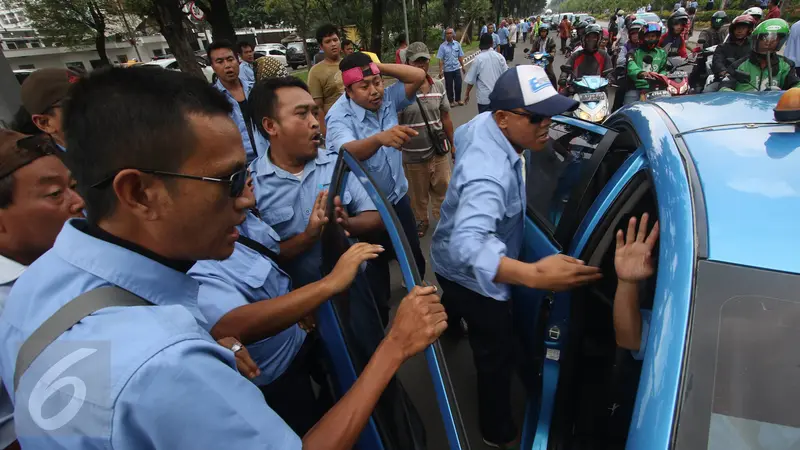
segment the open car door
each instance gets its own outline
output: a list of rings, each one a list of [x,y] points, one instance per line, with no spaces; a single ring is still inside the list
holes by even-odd
[[[525,262],[533,262],[570,248],[571,241],[590,206],[618,165],[616,159],[624,159],[627,155],[613,156],[608,152],[618,133],[603,126],[569,117],[556,116],[550,129],[550,140],[546,149],[536,152],[526,151],[527,176],[526,189],[527,200],[524,236],[520,259]],[[513,292],[513,310],[514,322],[522,341],[521,374],[529,395],[524,421],[521,448],[547,449],[559,377],[561,355],[569,332],[570,292],[557,293],[515,286]]]
[[[385,331],[366,276],[362,269],[349,290],[324,303],[317,311],[317,328],[330,358],[330,371],[339,399],[352,386],[385,335]],[[392,206],[380,192],[359,161],[342,148],[330,186],[327,208],[329,219],[322,236],[323,273],[330,273],[339,258],[350,247],[350,240],[335,220],[333,203],[335,196],[343,193],[346,177],[355,176],[369,195],[380,215],[393,244],[405,283],[409,290],[422,282],[405,235]],[[426,424],[422,423],[415,407],[399,380],[395,377],[384,392],[357,444],[357,449],[426,450]],[[424,351],[450,450],[469,448],[447,367],[438,341]]]

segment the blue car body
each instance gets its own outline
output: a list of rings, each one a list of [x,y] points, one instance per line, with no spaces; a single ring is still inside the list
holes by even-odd
[[[607,448],[648,449],[745,449],[757,444],[768,450],[796,448],[800,443],[800,416],[780,409],[800,392],[800,383],[791,384],[785,401],[769,386],[752,388],[758,397],[768,398],[772,403],[763,408],[779,411],[741,411],[762,400],[750,397],[723,401],[719,378],[731,358],[709,348],[738,348],[716,338],[732,332],[750,350],[753,339],[730,330],[728,325],[754,316],[747,308],[757,303],[765,311],[790,311],[741,328],[779,321],[788,330],[800,329],[800,316],[792,308],[800,290],[800,239],[797,232],[800,215],[800,126],[774,122],[773,111],[781,93],[725,93],[667,99],[626,106],[600,125],[568,117],[555,117],[550,137],[570,164],[561,165],[567,172],[577,168],[577,175],[556,177],[555,184],[570,180],[567,189],[550,189],[552,201],[539,202],[531,193],[540,174],[536,154],[528,157],[529,202],[521,260],[532,262],[559,251],[598,264],[608,255],[606,238],[630,207],[652,202],[661,225],[657,270],[652,297],[652,321],[624,436]],[[513,292],[515,325],[528,354],[541,354],[529,376],[536,387],[528,396],[520,447],[526,449],[571,448],[575,406],[564,406],[574,393],[575,344],[584,334],[574,314],[588,298],[583,291],[555,293],[516,287]],[[426,355],[450,449],[470,448],[441,348],[433,345]],[[408,286],[421,281],[391,209],[378,204],[385,201],[356,162],[345,156],[339,165],[348,165],[373,197],[397,248],[403,276]],[[776,367],[783,378],[791,380],[798,364],[794,354],[741,368],[734,360],[735,372],[758,372],[758,366]],[[359,440],[359,448],[386,448],[373,422]],[[332,336],[325,344],[336,346],[336,315],[329,308],[319,327]],[[350,368],[337,375],[344,391],[354,380],[355,374]],[[770,346],[792,336],[783,331],[771,335]],[[733,377],[728,384],[738,386],[746,379]],[[761,300],[736,303],[749,296]],[[346,359],[346,351],[333,352]]]

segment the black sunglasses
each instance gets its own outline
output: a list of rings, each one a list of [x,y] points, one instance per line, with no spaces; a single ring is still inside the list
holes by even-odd
[[[249,177],[249,169],[243,168],[230,175],[228,179],[183,174],[156,170],[140,169],[134,169],[141,172],[158,176],[175,177],[203,181],[230,184],[229,196],[234,198],[240,197],[243,192]],[[101,188],[112,180],[119,172],[119,170],[113,174],[98,182],[92,185],[91,188]]]
[[[548,118],[549,117],[539,115],[519,112],[511,110],[505,110],[508,112],[512,113],[516,115],[527,117],[530,123],[533,124],[538,124]]]

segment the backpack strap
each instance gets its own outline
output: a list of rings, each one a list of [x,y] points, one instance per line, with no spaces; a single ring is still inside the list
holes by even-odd
[[[261,243],[243,235],[242,233],[237,240],[238,242],[272,260],[272,261],[277,263],[277,259],[278,255],[274,252]]]
[[[19,381],[21,377],[38,356],[61,335],[83,319],[99,310],[109,307],[122,306],[151,306],[151,303],[132,293],[117,286],[104,286],[86,292],[76,297],[64,305],[36,329],[25,341],[22,345],[17,356],[14,377],[14,392],[18,389]]]

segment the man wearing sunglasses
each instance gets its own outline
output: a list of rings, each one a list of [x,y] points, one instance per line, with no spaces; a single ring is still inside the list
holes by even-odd
[[[85,203],[73,189],[74,183],[67,169],[56,154],[61,153],[47,136],[28,136],[9,130],[0,130],[0,313],[2,311],[10,291],[16,281],[29,265],[52,247],[57,235],[67,220],[72,217],[80,217]],[[15,438],[12,402],[5,388],[0,388],[0,449],[13,448]]]
[[[557,93],[544,70],[539,66],[526,65],[507,70],[498,79],[489,97],[489,111],[479,115],[456,131],[455,142],[458,153],[452,177],[441,212],[441,219],[434,233],[431,260],[437,279],[444,291],[443,302],[451,316],[462,317],[466,320],[477,373],[480,429],[485,442],[493,447],[506,448],[516,444],[519,436],[511,414],[510,395],[514,345],[510,298],[510,285],[559,291],[593,281],[600,277],[599,269],[585,266],[578,260],[562,255],[550,256],[531,264],[519,261],[526,204],[526,177],[525,150],[540,151],[546,148],[551,117],[575,109],[579,103]]]
[[[64,151],[66,147],[62,121],[63,103],[67,97],[70,88],[79,78],[79,74],[69,69],[46,68],[35,71],[21,84],[21,100],[25,111],[33,124],[41,132],[49,136],[60,150]]]
[[[66,223],[52,247],[17,280],[0,322],[0,374],[15,403],[15,429],[23,449],[126,449],[156,448],[193,450],[202,448],[283,449],[351,449],[383,391],[403,361],[428,346],[446,327],[446,315],[432,289],[418,288],[401,303],[393,327],[351,390],[302,440],[264,401],[256,386],[236,371],[235,353],[244,350],[237,342],[229,350],[217,344],[197,323],[206,319],[198,307],[198,283],[186,273],[196,260],[225,259],[232,254],[240,234],[237,229],[255,203],[246,190],[245,151],[225,97],[202,80],[184,73],[133,67],[99,71],[76,83],[65,116],[71,165],[79,190],[86,201],[87,220],[73,219]],[[89,298],[101,306],[54,324],[53,318],[65,319],[61,312],[79,300]],[[41,353],[25,354],[33,335],[50,337]],[[110,308],[103,306],[111,294],[125,298]],[[49,336],[59,325],[66,329]]]

